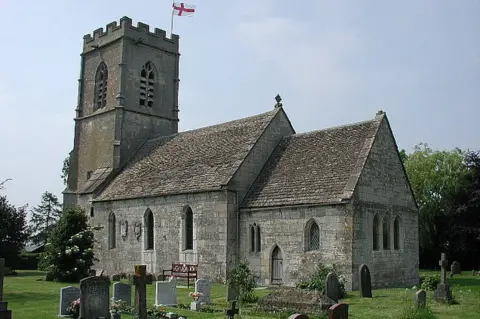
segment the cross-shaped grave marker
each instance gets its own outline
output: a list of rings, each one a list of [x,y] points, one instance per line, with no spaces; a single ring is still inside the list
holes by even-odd
[[[226,317],[227,316],[229,319],[233,319],[235,315],[239,313],[239,309],[236,308],[236,301],[230,301],[230,309],[225,310]]]
[[[441,267],[441,283],[437,285],[437,289],[434,292],[433,300],[444,302],[451,300],[452,298],[452,294],[447,283],[447,271],[448,261],[446,258],[446,253],[441,253],[441,261],[440,259],[439,264]]]
[[[146,275],[146,265],[135,265],[135,275],[131,279],[131,284],[135,285],[135,305],[137,309],[139,319],[147,319],[147,307],[146,288],[146,284],[151,284],[152,282],[151,277]]]

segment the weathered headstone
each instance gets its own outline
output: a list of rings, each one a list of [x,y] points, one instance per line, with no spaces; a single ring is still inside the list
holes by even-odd
[[[195,291],[198,292],[202,293],[202,296],[199,297],[199,301],[202,303],[210,304],[211,303],[210,292],[211,288],[210,283],[210,281],[206,279],[197,279],[195,283]]]
[[[67,308],[68,308],[73,301],[78,299],[79,297],[80,299],[80,290],[78,287],[68,286],[69,287],[64,287],[60,289],[60,295],[59,312],[58,316],[68,316]]]
[[[310,318],[306,315],[302,314],[293,314],[289,316],[288,319],[308,319]]]
[[[5,266],[5,259],[1,258],[0,259],[0,319],[11,319],[12,317],[12,311],[8,309],[8,303],[4,301],[3,300],[3,291],[4,275],[6,267]]]
[[[146,270],[146,265],[135,265],[135,275],[131,279],[131,284],[135,285],[135,304],[136,310],[138,314],[138,319],[147,319],[147,302],[146,285],[153,282],[147,277]]]
[[[177,299],[176,278],[172,276],[169,281],[156,281],[156,301],[155,305],[158,306],[163,305],[168,306],[172,306],[177,305]]]
[[[426,291],[422,289],[418,291],[417,290],[415,297],[416,307],[419,308],[425,308],[426,304]]]
[[[120,282],[115,282],[113,285],[113,299],[116,301],[124,301],[127,305],[131,305],[132,296],[131,285]]]
[[[461,266],[459,262],[458,261],[454,261],[451,266],[451,273],[452,277],[454,275],[461,274]]]
[[[103,276],[104,272],[104,270],[102,269],[98,269],[97,271],[96,269],[96,274],[94,275],[99,276]]]
[[[371,279],[370,272],[368,268],[365,264],[362,264],[359,269],[359,278],[360,292],[360,296],[366,298],[371,298],[372,296],[372,292]]]
[[[239,313],[239,309],[237,308],[236,307],[236,301],[230,301],[230,308],[226,310],[225,309],[225,314],[229,319],[233,319],[235,316],[235,315]]]
[[[340,303],[334,305],[329,308],[328,313],[329,319],[348,319],[348,304],[344,303]]]
[[[338,302],[340,284],[337,276],[333,272],[329,272],[326,277],[325,282],[325,293],[327,297],[335,301],[336,302]]]
[[[227,302],[232,301],[237,299],[238,295],[236,290],[228,285],[227,284],[226,291],[226,300]]]
[[[109,299],[110,291],[110,279],[107,277],[94,276],[85,278],[80,281],[80,319],[96,319],[99,317],[103,317],[107,318],[110,314],[109,309],[110,297]]]
[[[434,294],[433,299],[437,301],[443,302],[447,302],[451,300],[452,298],[452,294],[446,279],[447,275],[446,276],[447,271],[448,261],[446,258],[446,254],[445,253],[441,253],[441,261],[440,259],[439,264],[441,267],[441,283],[437,285],[437,289],[434,292]]]

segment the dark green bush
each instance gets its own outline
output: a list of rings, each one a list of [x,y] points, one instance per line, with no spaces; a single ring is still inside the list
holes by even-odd
[[[421,285],[421,289],[428,290],[426,291],[431,291],[435,290],[437,286],[440,282],[440,276],[436,275],[428,275],[430,276],[421,277],[420,279]]]
[[[230,272],[227,277],[227,284],[229,288],[236,292],[239,301],[243,303],[255,303],[258,299],[254,293],[254,289],[256,286],[255,277],[249,268],[247,260],[242,260],[237,266],[237,267]]]
[[[339,298],[344,298],[347,296],[345,286],[345,279],[343,275],[338,271],[335,265],[331,265],[319,264],[316,270],[310,278],[302,280],[297,283],[297,287],[302,289],[322,291],[325,289],[325,281],[327,276],[329,272],[333,272],[337,277],[339,281]]]
[[[20,256],[19,265],[18,269],[25,270],[36,270],[38,269],[39,259],[41,255],[41,253],[21,253]]]

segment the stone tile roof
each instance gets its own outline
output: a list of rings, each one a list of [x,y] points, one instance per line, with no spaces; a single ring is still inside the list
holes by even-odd
[[[155,138],[147,141],[137,152],[132,159],[101,193],[96,200],[112,200],[134,198],[219,189],[229,181],[265,129],[280,109],[280,108],[262,114],[195,130],[183,132],[171,136]]]
[[[369,121],[317,131],[293,135],[282,139],[251,188],[242,202],[241,207],[248,208],[308,204],[318,204],[337,203],[350,198],[372,144],[380,123],[378,116],[375,120]]]

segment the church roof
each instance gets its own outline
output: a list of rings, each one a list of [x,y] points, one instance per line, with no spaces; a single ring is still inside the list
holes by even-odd
[[[254,116],[194,130],[188,131],[165,137],[160,137],[149,140],[141,147],[125,167],[109,184],[95,200],[111,200],[146,197],[220,189],[227,184],[256,142],[280,109],[280,107],[271,111]]]
[[[384,114],[379,114],[374,120],[289,136],[282,139],[244,199],[241,206],[245,208],[253,208],[309,204],[329,204],[338,203],[350,199],[371,147],[382,118]]]

